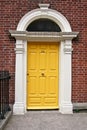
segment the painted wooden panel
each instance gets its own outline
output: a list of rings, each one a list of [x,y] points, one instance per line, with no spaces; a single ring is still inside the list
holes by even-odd
[[[59,107],[58,102],[59,101],[58,96],[58,79],[59,70],[58,72],[59,60],[59,47],[58,43],[28,43],[27,54],[27,74],[28,72],[27,81],[28,81],[27,86],[27,109],[54,109]]]

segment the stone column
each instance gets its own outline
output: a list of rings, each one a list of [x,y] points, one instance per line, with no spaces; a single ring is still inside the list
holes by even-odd
[[[23,82],[23,64],[24,64],[23,60],[24,46],[22,40],[16,40],[16,46],[15,50],[16,54],[16,58],[15,73],[15,102],[13,108],[13,114],[24,114],[24,97]]]
[[[66,40],[64,41],[61,42],[60,52],[61,50],[60,54],[61,52],[60,61],[60,72],[61,70],[60,77],[60,100],[59,98],[60,104],[60,112],[64,114],[71,114],[73,113],[72,109],[73,110],[71,99],[72,95],[71,92],[72,92],[71,88],[72,90],[72,45],[71,40]]]

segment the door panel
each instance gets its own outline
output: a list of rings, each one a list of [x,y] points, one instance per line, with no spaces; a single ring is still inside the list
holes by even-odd
[[[29,66],[31,70],[35,70],[36,68],[36,63],[35,59],[37,59],[37,53],[35,52],[30,52],[29,57],[30,57],[29,60]]]
[[[27,74],[28,72],[27,80],[27,109],[54,109],[59,107],[58,104],[58,76],[59,54],[59,47],[58,43],[28,43],[27,52],[28,57],[27,60]]]
[[[45,94],[46,86],[46,77],[40,77],[39,80],[39,93],[41,94]]]
[[[45,70],[46,68],[46,52],[45,51],[41,51],[39,55],[39,59],[40,63],[39,61],[40,70]]]
[[[57,88],[53,86],[56,86],[56,78],[54,77],[49,77],[49,91],[50,89],[49,94],[54,94],[55,96],[56,89]]]

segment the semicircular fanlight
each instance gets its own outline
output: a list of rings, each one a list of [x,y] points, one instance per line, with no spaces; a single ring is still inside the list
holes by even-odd
[[[35,31],[40,32],[61,32],[61,30],[59,26],[53,21],[48,19],[42,19],[44,18],[36,20],[29,24],[29,25],[26,30],[29,32],[32,31],[33,32],[37,32]]]

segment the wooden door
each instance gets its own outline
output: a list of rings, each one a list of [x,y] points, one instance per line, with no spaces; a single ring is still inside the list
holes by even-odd
[[[59,62],[59,47],[58,43],[28,43],[27,52],[27,109],[55,109],[59,107],[58,100],[59,102],[58,95],[58,83],[59,79],[58,74],[59,74],[58,70]]]

